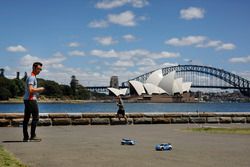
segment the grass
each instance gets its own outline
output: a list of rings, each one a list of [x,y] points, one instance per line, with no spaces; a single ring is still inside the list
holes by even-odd
[[[250,135],[250,128],[224,128],[208,127],[203,127],[201,128],[188,128],[188,130],[199,132],[217,133],[228,134],[241,134]]]
[[[0,167],[26,167],[28,166],[24,165],[18,160],[10,153],[7,151],[0,145]]]

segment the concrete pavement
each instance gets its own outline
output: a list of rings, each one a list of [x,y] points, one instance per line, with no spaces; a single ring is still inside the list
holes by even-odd
[[[43,139],[42,142],[32,142],[22,143],[22,128],[16,127],[0,127],[0,144],[11,152],[25,164],[31,167],[77,167],[82,166],[86,167],[90,166],[101,167],[130,167],[141,166],[145,167],[154,166],[160,167],[171,166],[177,167],[181,166],[190,167],[206,167],[217,166],[224,167],[233,166],[248,167],[250,163],[250,135],[222,134],[214,134],[185,131],[185,128],[196,126],[193,124],[164,124],[160,125],[120,125],[112,126],[108,125],[94,126],[62,126],[38,127],[37,132],[39,136]],[[172,142],[173,150],[168,152],[154,151],[154,145],[163,142]],[[137,140],[136,146],[123,146],[119,143],[123,137],[127,137]],[[222,124],[213,126],[227,126],[250,127],[250,124],[231,124],[223,125]]]

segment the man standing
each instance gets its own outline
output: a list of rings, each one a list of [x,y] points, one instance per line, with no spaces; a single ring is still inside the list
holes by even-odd
[[[118,100],[117,105],[118,107],[117,116],[120,121],[120,118],[124,118],[127,123],[127,118],[125,114],[125,111],[123,101],[121,97],[120,98],[120,94],[117,98]]]
[[[26,79],[25,89],[24,102],[25,108],[24,112],[23,129],[23,141],[26,142],[30,140],[33,141],[31,140],[41,141],[41,139],[37,138],[36,133],[36,126],[39,119],[39,111],[37,101],[37,97],[38,93],[40,93],[44,91],[44,89],[43,87],[37,88],[37,82],[36,75],[38,75],[42,70],[42,63],[38,62],[34,62],[36,63],[33,63],[32,72],[30,76]],[[30,139],[29,137],[28,130],[28,126],[29,120],[31,115],[32,115],[31,130]]]

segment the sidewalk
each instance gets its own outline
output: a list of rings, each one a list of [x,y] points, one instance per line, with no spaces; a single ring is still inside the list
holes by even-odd
[[[146,167],[152,166],[162,167],[168,166],[177,167],[181,166],[190,167],[201,167],[221,166],[219,167],[235,166],[248,167],[250,163],[250,135],[220,134],[213,134],[194,132],[188,132],[183,129],[194,126],[189,124],[166,124],[162,125],[142,125],[104,126],[64,126],[38,127],[37,132],[39,136],[43,139],[42,142],[32,142],[22,143],[22,128],[4,127],[0,128],[0,144],[11,152],[25,164],[31,167],[76,167],[81,166],[88,167],[92,166],[99,167],[135,167],[139,166]],[[173,145],[173,150],[168,152],[154,151],[154,145],[163,142],[169,142]],[[133,146],[124,146],[120,145],[120,140],[125,137],[129,137],[136,140],[137,144]],[[227,125],[213,125],[216,126],[228,126],[249,127],[250,125],[246,124],[229,124]]]

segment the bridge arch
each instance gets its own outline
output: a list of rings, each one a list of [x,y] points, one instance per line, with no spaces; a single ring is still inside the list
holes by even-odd
[[[246,96],[250,97],[250,81],[240,76],[224,70],[222,69],[212,67],[208,66],[194,65],[180,65],[176,66],[166,67],[162,68],[162,70],[163,76],[167,74],[172,71],[176,71],[177,73],[184,72],[192,72],[205,74],[214,77],[218,78],[222,80],[227,83],[228,83],[228,86],[222,86],[206,85],[200,86],[202,85],[193,85],[190,87],[205,88],[215,88],[234,89],[239,89],[242,94]],[[141,82],[145,82],[146,80],[153,71],[146,73],[135,78],[134,78],[122,83],[123,86],[127,85],[128,81],[132,80],[136,80]]]

